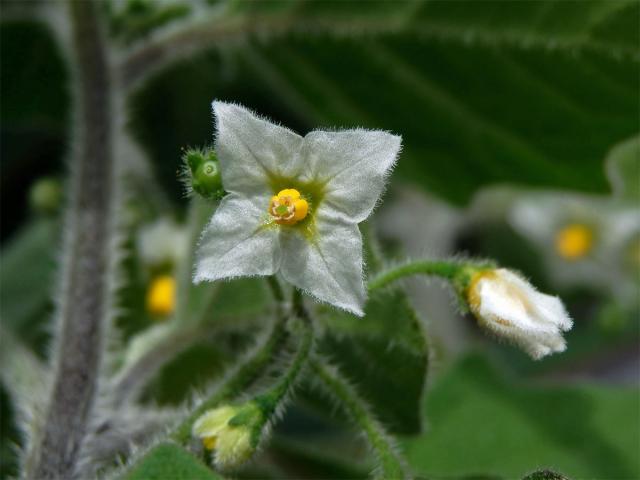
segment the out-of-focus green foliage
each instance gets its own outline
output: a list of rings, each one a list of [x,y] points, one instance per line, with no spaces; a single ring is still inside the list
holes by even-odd
[[[134,103],[139,134],[164,170],[181,146],[211,139],[205,120],[210,118],[209,103],[215,97],[241,102],[304,132],[318,125],[380,127],[403,134],[404,150],[397,174],[457,203],[466,201],[479,186],[500,182],[604,192],[608,189],[601,160],[614,143],[637,132],[638,32],[631,19],[639,15],[637,2],[435,2],[369,2],[366,9],[360,2],[239,2],[227,21],[248,18],[228,34],[228,39],[243,38],[242,44],[225,43],[224,16],[210,27],[222,29],[219,48],[158,76]],[[265,36],[256,41],[252,33],[258,24]]]
[[[510,478],[519,478],[543,465],[563,473],[570,478],[637,478],[640,474],[640,463],[637,453],[640,446],[638,391],[634,388],[607,388],[592,386],[527,386],[515,380],[503,378],[482,356],[472,355],[463,360],[436,382],[426,399],[424,413],[430,424],[426,435],[403,442],[411,466],[423,475],[437,477],[461,476],[484,472]]]
[[[54,285],[56,248],[59,231],[52,219],[40,219],[24,226],[2,250],[2,268],[0,268],[0,314],[4,328],[8,329],[37,352],[44,354],[44,343],[48,335],[47,325],[53,294],[50,288]]]

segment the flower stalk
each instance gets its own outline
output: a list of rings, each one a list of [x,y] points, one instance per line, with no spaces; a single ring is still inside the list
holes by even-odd
[[[331,396],[335,398],[355,423],[364,433],[379,463],[379,470],[376,477],[382,479],[406,479],[411,478],[404,460],[396,449],[388,435],[382,426],[375,418],[364,401],[360,398],[355,389],[343,378],[338,369],[330,365],[325,361],[315,357],[310,362],[310,366],[317,377]]]
[[[284,323],[280,318],[275,323],[265,342],[251,355],[249,359],[234,370],[223,384],[208,398],[201,403],[182,421],[171,435],[177,442],[185,444],[191,439],[192,427],[195,421],[207,411],[214,408],[224,401],[231,399],[240,393],[255,381],[263,370],[269,365],[288,337]]]
[[[379,274],[369,281],[368,288],[370,292],[383,288],[405,277],[416,275],[424,275],[438,277],[452,282],[458,291],[463,290],[467,287],[474,272],[480,269],[491,268],[494,266],[492,262],[465,262],[454,260],[421,260],[413,262],[408,262],[398,266],[389,269]]]

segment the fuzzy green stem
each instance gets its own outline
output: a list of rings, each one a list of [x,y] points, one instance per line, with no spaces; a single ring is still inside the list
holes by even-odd
[[[486,261],[480,262],[467,262],[448,260],[419,260],[421,261],[409,262],[387,270],[379,274],[369,282],[368,287],[370,292],[383,288],[396,281],[405,277],[415,275],[426,275],[439,277],[451,281],[456,288],[464,287],[467,284],[470,277],[474,272],[482,269],[493,268],[494,264]]]
[[[77,477],[78,458],[86,434],[93,409],[104,343],[109,285],[107,275],[110,263],[110,228],[114,182],[112,151],[110,76],[101,25],[98,19],[98,6],[92,1],[71,1],[69,5],[77,77],[76,120],[79,148],[74,149],[66,235],[64,245],[58,330],[56,335],[53,362],[55,370],[50,396],[42,424],[32,441],[25,465],[25,477],[37,479],[61,478],[70,479]]]
[[[300,346],[293,360],[285,373],[276,384],[265,393],[257,397],[256,401],[263,409],[265,416],[265,423],[274,413],[290,393],[300,376],[301,372],[307,363],[312,350],[313,340],[313,330],[308,322],[304,321],[301,323],[303,330],[301,334]]]
[[[330,394],[336,398],[347,413],[364,432],[380,464],[380,478],[387,479],[406,479],[410,477],[404,461],[396,450],[381,424],[374,418],[365,402],[360,398],[356,391],[341,375],[337,368],[328,365],[317,357],[308,362],[318,378],[324,385]]]
[[[171,435],[176,441],[184,444],[190,440],[192,425],[204,412],[215,407],[224,400],[229,400],[237,395],[253,382],[273,359],[276,353],[286,341],[287,335],[283,320],[277,319],[265,343],[243,364],[235,370],[215,393],[196,407]]]

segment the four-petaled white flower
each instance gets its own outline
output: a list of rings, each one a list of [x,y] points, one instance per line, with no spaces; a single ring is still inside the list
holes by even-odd
[[[401,138],[386,132],[358,129],[339,131],[314,131],[303,137],[286,128],[272,123],[237,105],[214,101],[213,106],[217,129],[215,149],[219,158],[224,189],[228,192],[204,232],[200,242],[194,281],[215,280],[231,277],[280,274],[289,282],[320,300],[360,315],[366,296],[363,280],[362,240],[358,225],[370,215],[383,190],[386,178],[400,150]]]
[[[562,332],[571,329],[572,322],[563,304],[558,298],[538,292],[531,284],[515,273],[506,269],[490,269],[477,272],[472,279],[467,292],[467,299],[469,306],[481,325],[498,335],[516,343],[536,360],[552,353],[564,351],[566,347]]]

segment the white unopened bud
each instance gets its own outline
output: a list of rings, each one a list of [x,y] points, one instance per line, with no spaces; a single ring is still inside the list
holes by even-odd
[[[561,332],[571,330],[572,322],[562,302],[556,297],[540,293],[527,281],[512,271],[505,269],[491,269],[478,271],[472,278],[467,291],[467,301],[479,324],[499,336],[508,339],[522,348],[535,360],[555,352],[563,352],[567,346]]]

